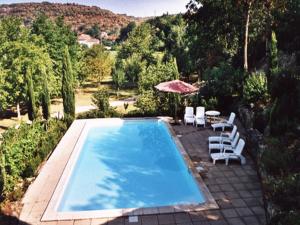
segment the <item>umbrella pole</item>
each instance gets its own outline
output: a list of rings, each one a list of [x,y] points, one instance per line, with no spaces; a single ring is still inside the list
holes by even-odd
[[[178,109],[178,94],[176,93],[173,94],[174,100],[174,122],[175,124],[179,124],[177,113]]]

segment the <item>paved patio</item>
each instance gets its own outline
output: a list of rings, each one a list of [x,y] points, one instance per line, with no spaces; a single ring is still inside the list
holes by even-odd
[[[128,223],[128,217],[114,218],[75,220],[40,222],[43,213],[46,206],[45,199],[50,197],[53,193],[48,193],[47,188],[41,189],[45,192],[37,194],[35,190],[36,186],[46,187],[48,183],[38,184],[31,188],[26,195],[24,202],[24,208],[21,214],[19,224],[24,224],[70,225],[123,225],[127,224],[138,225],[261,225],[265,224],[265,214],[263,206],[261,188],[254,165],[251,159],[246,154],[247,163],[242,167],[239,162],[230,161],[229,166],[225,165],[224,161],[218,161],[216,165],[213,165],[208,154],[207,141],[207,137],[211,135],[216,135],[217,132],[213,132],[211,128],[196,128],[192,126],[172,126],[196,166],[200,165],[205,168],[205,172],[201,174],[202,177],[209,190],[217,202],[219,209],[196,212],[192,212],[164,214],[158,214],[139,216],[139,223]],[[47,180],[51,179],[51,175],[48,174]],[[65,166],[55,164],[56,167],[61,166],[62,168]],[[57,183],[58,178],[52,178]],[[56,161],[53,159],[50,165]]]

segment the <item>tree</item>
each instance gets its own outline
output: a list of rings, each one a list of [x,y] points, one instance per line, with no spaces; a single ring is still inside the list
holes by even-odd
[[[127,25],[128,26],[122,28],[120,31],[119,37],[118,37],[116,41],[119,43],[122,42],[126,41],[129,35],[129,33],[133,31],[136,27],[137,26],[135,22],[133,21],[131,22]]]
[[[122,68],[121,70],[120,68],[116,69],[114,67],[112,74],[113,81],[116,87],[117,91],[117,97],[119,94],[119,90],[123,85],[125,82],[125,73]]]
[[[101,32],[100,28],[98,24],[95,24],[85,33],[95,38],[101,38]]]
[[[98,85],[100,85],[103,78],[108,76],[111,75],[112,68],[113,62],[108,51],[106,51],[102,45],[94,45],[94,46],[86,51],[85,56],[84,65],[85,63],[84,70],[88,78],[96,79],[98,83]]]
[[[36,119],[37,115],[36,103],[35,96],[33,89],[33,85],[32,74],[31,68],[29,67],[26,72],[26,80],[27,102],[28,114],[29,120],[31,120],[32,121]]]
[[[274,31],[272,31],[271,40],[269,48],[270,54],[270,75],[273,76],[278,72],[278,55],[277,42],[276,35]]]
[[[1,21],[0,26],[0,30],[3,31],[0,36],[3,41],[0,47],[0,55],[1,53],[0,65],[2,65],[2,76],[3,82],[2,88],[5,97],[6,107],[10,105],[17,105],[18,118],[21,119],[20,112],[20,103],[27,102],[28,98],[35,99],[36,105],[42,89],[42,80],[46,79],[51,83],[54,79],[52,69],[52,63],[50,58],[44,47],[44,43],[42,38],[38,36],[30,34],[27,28],[20,25],[14,18]],[[47,72],[47,78],[42,76],[46,74],[41,73],[41,68],[46,68]],[[31,79],[28,80],[27,72],[31,74]],[[14,38],[7,36],[12,33],[15,35]],[[32,92],[26,87],[32,86]],[[29,117],[34,118],[34,113]],[[29,107],[29,112],[31,106],[27,104]],[[21,26],[18,28],[15,26]],[[12,32],[11,30],[15,31],[17,32]]]
[[[41,101],[43,117],[44,119],[48,120],[50,116],[50,95],[48,85],[47,77],[45,69],[43,71],[43,79],[42,88],[43,90],[41,96]]]
[[[69,52],[75,79],[77,78],[82,69],[82,65],[81,58],[82,57],[81,48],[77,41],[77,37],[76,33],[72,31],[70,26],[65,25],[63,17],[58,17],[54,22],[48,18],[45,14],[39,14],[32,24],[31,33],[37,35],[42,36],[45,41],[44,46],[46,46],[48,52],[53,62],[53,69],[56,80],[52,82],[48,82],[49,88],[51,90],[50,94],[53,96],[60,96],[61,92],[62,66],[62,61],[64,54],[64,47],[65,45],[69,46]]]
[[[68,46],[65,46],[64,51],[63,64],[62,62],[63,67],[62,82],[62,96],[63,100],[64,116],[67,121],[70,122],[75,118],[75,102],[74,83],[74,79],[73,75],[72,66],[69,53]]]

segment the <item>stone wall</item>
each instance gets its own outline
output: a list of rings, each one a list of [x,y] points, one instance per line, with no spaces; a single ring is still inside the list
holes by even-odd
[[[265,186],[269,178],[269,177],[265,170],[261,161],[261,157],[263,153],[266,149],[266,146],[264,142],[264,138],[263,134],[256,129],[253,129],[253,125],[254,113],[251,109],[241,106],[238,109],[238,114],[240,121],[245,129],[245,137],[247,145],[247,151],[253,159],[257,166],[258,174],[260,178],[262,186],[263,197],[266,213],[266,219],[269,224],[270,219],[275,215],[277,211],[275,206],[271,202],[267,200],[265,193]]]

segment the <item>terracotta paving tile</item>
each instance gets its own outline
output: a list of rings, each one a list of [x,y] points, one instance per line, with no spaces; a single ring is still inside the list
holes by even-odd
[[[91,225],[107,225],[107,221],[109,220],[105,219],[101,219],[103,218],[99,219],[93,219],[92,218]]]
[[[46,221],[41,223],[43,225],[57,225],[58,222],[56,221]]]
[[[265,213],[265,211],[263,207],[259,206],[253,206],[255,207],[251,207],[251,210],[255,213],[253,214],[260,215],[264,215]]]
[[[245,224],[242,220],[241,218],[231,218],[227,220],[228,224],[231,225],[245,225]]]
[[[219,220],[217,221],[212,221],[208,224],[211,225],[228,225],[228,223],[224,220]]]
[[[205,212],[207,220],[210,221],[218,221],[223,219],[224,218],[219,210],[215,210],[213,211],[209,211]]]
[[[190,213],[190,217],[193,223],[200,221],[207,221],[207,217],[204,211],[199,211],[201,212],[192,212]]]
[[[191,219],[188,213],[178,213],[174,214],[174,215],[176,223],[178,223],[191,222]]]
[[[231,202],[232,206],[235,207],[246,207],[247,206],[244,200],[242,199],[232,199]]]
[[[124,225],[125,221],[125,218],[124,217],[121,217],[117,218],[113,219],[113,218],[110,220],[108,220],[108,225]]]
[[[91,223],[91,219],[84,219],[82,220],[76,220],[74,221],[74,225],[90,225]]]
[[[243,219],[246,225],[259,225],[260,223],[258,219],[254,216],[251,216],[247,217],[243,217]]]
[[[158,219],[159,225],[166,225],[170,224],[175,223],[175,219],[173,214],[160,214],[162,215],[158,215]]]
[[[65,221],[62,220],[60,221],[58,221],[57,225],[73,225],[74,223],[74,221],[72,220],[63,220]]]
[[[236,211],[234,210],[236,209],[231,208],[233,209],[222,209],[221,211],[224,217],[227,218],[238,217],[238,215]]]
[[[249,208],[245,207],[241,208],[236,208],[235,210],[238,212],[239,216],[244,217],[245,216],[249,216],[253,215],[253,213]]]
[[[158,220],[157,215],[144,215],[146,216],[141,216],[142,225],[158,225]]]

